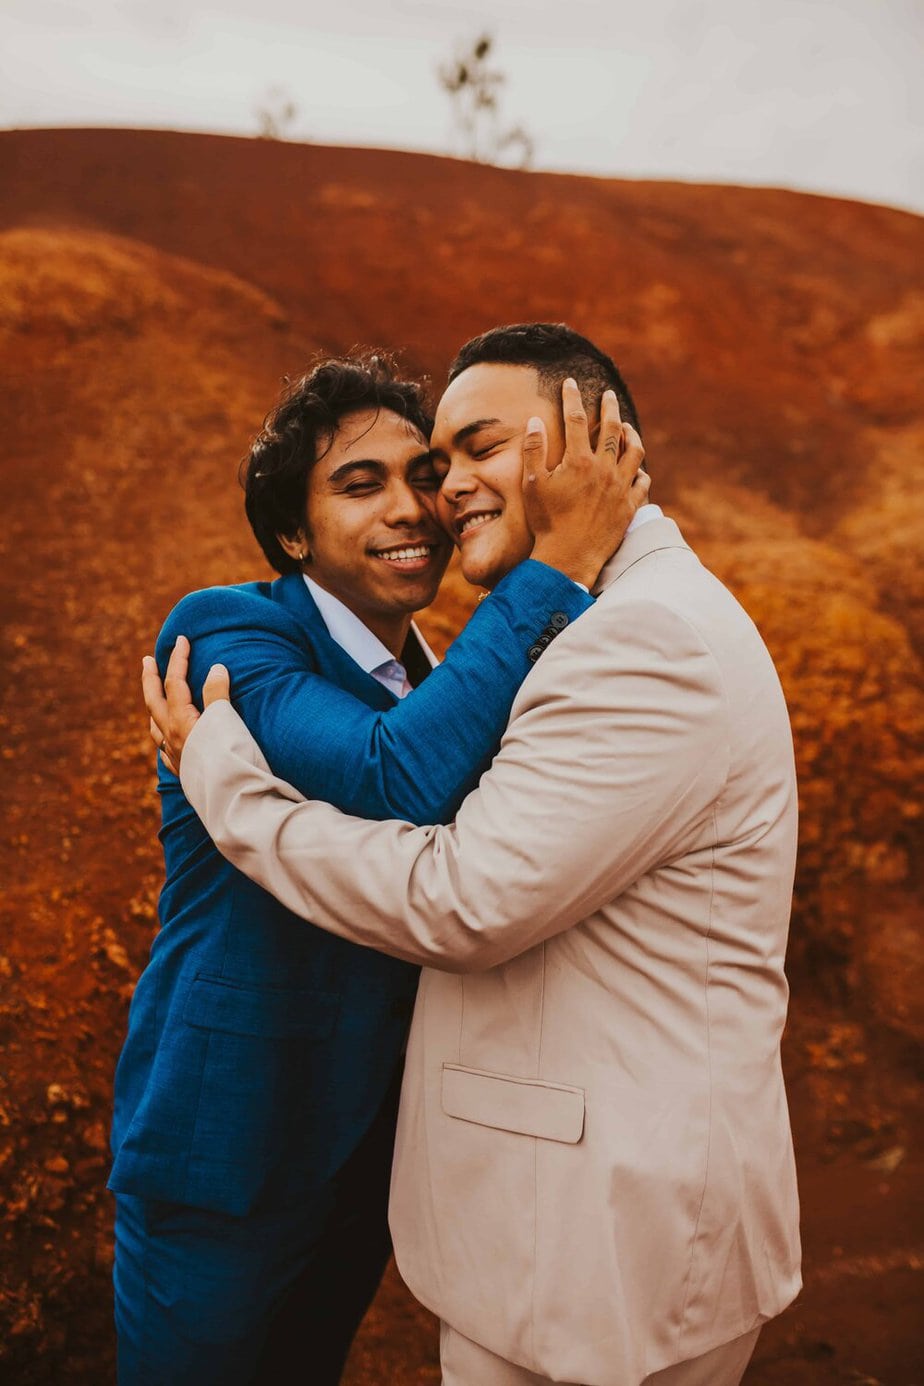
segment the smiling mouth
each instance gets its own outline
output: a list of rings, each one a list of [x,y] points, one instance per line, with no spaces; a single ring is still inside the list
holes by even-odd
[[[456,523],[456,530],[460,539],[473,531],[498,518],[501,513],[500,509],[491,511],[471,513]]]
[[[381,559],[394,569],[406,571],[417,571],[426,566],[439,550],[440,545],[419,543],[412,545],[407,545],[386,549],[372,550],[374,556]]]

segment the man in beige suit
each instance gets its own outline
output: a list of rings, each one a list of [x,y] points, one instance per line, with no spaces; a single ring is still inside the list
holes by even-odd
[[[764,1321],[780,1312],[799,1291],[798,1204],[779,1049],[788,995],[783,969],[796,844],[796,790],[788,716],[772,662],[751,620],[655,507],[645,507],[596,583],[596,606],[558,636],[522,685],[498,757],[448,828],[352,819],[273,778],[257,746],[227,701],[215,700],[193,730],[181,766],[183,786],[222,853],[292,909],[330,932],[424,965],[404,1080],[392,1189],[391,1222],[398,1268],[414,1293],[441,1317],[444,1382],[450,1386],[552,1381],[594,1386],[736,1386]],[[459,542],[465,575],[489,587],[531,541],[517,487],[505,481],[504,459],[519,449],[528,415],[543,420],[552,465],[564,448],[549,328],[533,325],[489,333],[462,349],[437,414],[432,448],[444,476],[441,504]],[[175,756],[196,715],[174,688],[170,718],[155,696],[151,704]],[[566,423],[569,448],[586,425],[574,394]]]

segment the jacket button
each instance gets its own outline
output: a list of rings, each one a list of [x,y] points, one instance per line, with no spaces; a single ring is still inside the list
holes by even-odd
[[[561,631],[569,622],[569,617],[563,612],[559,611],[553,613],[549,619],[549,624],[552,629],[556,631]]]
[[[527,656],[531,663],[535,663],[541,656],[543,652],[543,646],[537,643],[532,645],[527,652]]]

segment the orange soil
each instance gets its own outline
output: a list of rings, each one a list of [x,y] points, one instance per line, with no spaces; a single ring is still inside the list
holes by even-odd
[[[406,347],[406,365],[441,379],[454,346],[493,322],[564,317],[614,352],[636,391],[657,491],[703,557],[742,597],[771,646],[792,708],[804,817],[791,950],[793,1005],[786,1055],[803,1191],[807,1288],[797,1305],[765,1331],[747,1383],[911,1385],[922,1373],[914,1291],[924,1255],[913,1195],[922,1164],[914,1062],[920,1053],[922,692],[924,581],[920,556],[924,223],[906,213],[784,192],[527,175],[417,156],[149,132],[53,131],[0,133],[0,317],[4,602],[0,752],[4,761],[0,949],[0,1211],[0,1380],[36,1386],[105,1381],[113,1360],[109,1322],[110,1204],[104,1193],[109,1090],[129,996],[154,931],[159,872],[151,751],[137,689],[138,663],[170,605],[189,588],[265,575],[235,487],[236,464],[285,374],[300,371],[312,352],[363,343]],[[438,1381],[433,1324],[390,1275],[362,1331],[347,1375],[350,1386]],[[452,636],[472,602],[456,574],[425,623],[439,646]]]

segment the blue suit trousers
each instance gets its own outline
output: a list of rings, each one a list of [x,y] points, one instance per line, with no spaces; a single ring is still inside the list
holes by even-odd
[[[304,1202],[236,1218],[223,1213],[125,1195],[117,1195],[115,1300],[119,1386],[305,1386],[337,1386],[356,1330],[375,1293],[391,1251],[387,1222],[387,1201],[400,1080],[399,1072],[375,1121],[350,1159],[334,1178]]]

